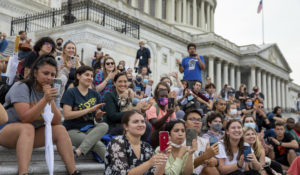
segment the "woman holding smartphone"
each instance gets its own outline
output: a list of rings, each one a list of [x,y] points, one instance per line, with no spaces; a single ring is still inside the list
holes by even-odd
[[[95,124],[95,120],[101,122],[104,113],[99,109],[103,104],[100,103],[100,98],[98,93],[94,90],[89,88],[93,81],[93,69],[88,66],[80,66],[76,71],[76,79],[74,83],[75,88],[71,88],[66,91],[61,101],[63,105],[63,113],[65,118],[64,125],[68,131],[73,145],[77,147],[76,151],[75,149],[76,156],[86,155],[90,151],[94,151],[104,161],[106,146],[99,140],[104,136],[108,130],[108,126],[105,122]]]
[[[44,109],[47,104],[51,105],[52,112],[54,115],[52,121],[52,134],[53,142],[55,142],[59,153],[66,166],[67,170],[69,174],[77,175],[81,173],[76,171],[74,157],[72,149],[72,144],[69,136],[65,128],[60,124],[61,120],[60,112],[58,107],[59,103],[57,96],[57,90],[51,87],[53,80],[57,73],[57,65],[53,56],[49,55],[42,55],[33,64],[30,71],[29,78],[23,81],[14,84],[6,95],[6,102],[4,106],[8,107],[7,112],[9,120],[7,125],[1,130],[0,137],[0,145],[10,148],[16,148],[18,163],[18,169],[19,175],[27,174],[33,148],[41,147],[45,145],[45,130],[44,121],[42,115],[44,113]]]
[[[141,140],[141,136],[145,133],[146,129],[145,119],[142,114],[136,111],[127,111],[122,119],[122,125],[124,129],[124,134],[116,137],[112,139],[107,148],[105,159],[105,175],[129,175],[144,174],[148,175],[159,174],[164,174],[164,166],[168,156],[162,153],[154,154],[152,147],[148,143]]]
[[[100,95],[100,99],[102,103],[104,100],[104,96],[107,92],[111,92],[113,91],[115,87],[113,83],[113,80],[115,76],[117,73],[117,71],[114,59],[112,57],[106,56],[104,58],[103,69],[95,75],[94,81],[94,85],[96,89],[96,90]]]
[[[165,131],[169,132],[169,139],[170,137],[169,143],[171,147],[172,145],[171,152],[165,165],[165,172],[163,172],[167,175],[188,175],[192,174],[194,170],[193,155],[197,148],[197,141],[195,138],[192,142],[192,144],[191,148],[185,145],[186,133],[185,123],[184,120],[180,119],[172,119],[170,122],[166,123],[165,130]],[[155,152],[158,152],[160,148],[158,147]]]

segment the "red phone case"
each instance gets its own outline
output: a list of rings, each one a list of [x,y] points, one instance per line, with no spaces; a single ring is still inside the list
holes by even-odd
[[[169,133],[166,131],[160,131],[159,134],[160,151],[162,152],[166,151],[167,147],[168,147],[169,137]]]

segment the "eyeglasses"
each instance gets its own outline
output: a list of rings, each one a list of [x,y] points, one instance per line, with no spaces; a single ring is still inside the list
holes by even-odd
[[[196,121],[201,123],[202,121],[202,119],[200,118],[196,118],[192,117],[187,119],[193,122],[197,122]]]
[[[259,108],[263,109],[265,107],[263,106],[259,106]]]
[[[226,106],[226,103],[219,103],[220,106]]]
[[[48,46],[49,45],[52,47],[54,47],[54,45],[48,42],[43,43]]]
[[[186,122],[182,119],[174,118],[175,119],[171,119],[170,122],[175,122],[180,121],[184,123]]]
[[[106,65],[114,65],[116,63],[112,62],[106,62]]]

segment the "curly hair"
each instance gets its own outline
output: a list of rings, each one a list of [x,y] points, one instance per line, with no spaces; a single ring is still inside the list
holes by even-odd
[[[52,44],[53,47],[52,48],[50,53],[52,54],[52,52],[53,54],[56,48],[56,45],[52,38],[48,37],[43,37],[39,39],[35,44],[33,48],[35,52],[36,50],[37,54],[41,49],[43,45],[47,42],[51,44]]]

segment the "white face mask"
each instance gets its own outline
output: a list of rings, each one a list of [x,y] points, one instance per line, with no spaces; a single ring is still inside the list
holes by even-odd
[[[185,141],[181,144],[176,144],[171,141],[170,142],[169,141],[170,145],[176,148],[179,148],[185,145]]]
[[[232,116],[237,114],[237,109],[230,109],[230,115],[232,115]]]

